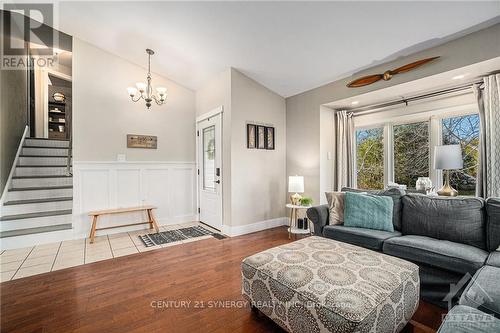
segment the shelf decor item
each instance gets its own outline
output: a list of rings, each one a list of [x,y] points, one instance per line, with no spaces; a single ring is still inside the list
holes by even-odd
[[[61,103],[65,102],[65,100],[66,98],[64,94],[59,92],[55,92],[52,97],[53,97],[53,98],[56,102],[60,102]]]
[[[153,101],[158,105],[163,105],[166,99],[166,88],[162,87],[156,88],[156,95],[152,86],[151,67],[151,56],[154,55],[154,51],[150,49],[146,49],[146,53],[148,54],[148,64],[147,83],[140,82],[136,83],[136,87],[128,87],[127,90],[133,102],[137,102],[142,99],[146,102],[146,106],[149,111]]]
[[[294,193],[294,194],[290,196],[290,198],[292,205],[301,205],[301,201],[302,197],[299,193],[303,193],[304,191],[304,177],[302,176],[289,176],[289,181],[288,190],[290,193]]]
[[[458,195],[458,191],[453,188],[450,184],[450,170],[455,170],[463,168],[463,162],[461,146],[458,144],[453,145],[448,145],[436,146],[434,152],[434,168],[438,170],[445,170],[445,182],[442,188],[437,191],[438,195],[443,196],[449,196],[454,197]]]
[[[313,202],[312,198],[308,197],[302,197],[300,201],[300,204],[303,206],[311,206]]]

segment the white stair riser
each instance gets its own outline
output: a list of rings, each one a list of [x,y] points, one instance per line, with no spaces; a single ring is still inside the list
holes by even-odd
[[[53,175],[67,175],[67,168],[62,166],[60,167],[16,167],[15,172],[15,176],[32,176]]]
[[[19,157],[19,165],[58,165],[65,166],[67,163],[67,157]]]
[[[63,210],[72,209],[72,200],[68,201],[60,201],[54,202],[34,203],[13,205],[4,205],[2,208],[2,216],[10,215],[23,214],[40,212],[44,212],[58,210]]]
[[[58,178],[36,178],[16,179],[12,178],[12,188],[38,187],[55,186],[61,186],[72,185],[72,177],[60,177]]]
[[[55,140],[36,140],[27,138],[25,141],[26,146],[27,145],[34,146],[54,147],[68,147],[69,145],[69,141]]]
[[[7,194],[6,201],[21,200],[37,199],[41,199],[59,197],[70,197],[73,195],[73,191],[72,187],[67,189],[61,189],[39,190],[17,191],[9,191]]]
[[[37,148],[23,147],[22,151],[22,155],[27,155],[48,156],[67,156],[68,154],[68,149],[64,148],[56,148],[58,149],[50,148]]]
[[[72,219],[72,215],[60,215],[56,216],[40,217],[28,219],[13,220],[3,221],[0,224],[0,231],[5,231],[22,229],[29,228],[48,226],[62,224],[67,223],[71,223]]]

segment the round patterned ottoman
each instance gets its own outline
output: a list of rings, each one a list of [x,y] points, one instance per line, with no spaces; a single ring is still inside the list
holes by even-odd
[[[298,241],[270,249],[245,258],[242,263],[242,295],[262,312],[287,331],[304,333],[317,332],[373,332],[380,333],[401,331],[416,311],[419,300],[419,283],[418,266],[404,260],[345,243],[319,237],[309,237]]]

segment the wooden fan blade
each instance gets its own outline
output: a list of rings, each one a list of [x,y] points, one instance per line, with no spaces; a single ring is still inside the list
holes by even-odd
[[[371,84],[380,80],[383,78],[383,74],[374,74],[376,75],[371,75],[360,78],[355,80],[348,83],[347,86],[348,87],[352,88],[353,87],[359,87]]]
[[[393,75],[410,71],[416,68],[434,60],[438,58],[440,58],[440,56],[435,56],[437,57],[433,57],[420,60],[400,67],[393,70],[391,70],[391,72]]]

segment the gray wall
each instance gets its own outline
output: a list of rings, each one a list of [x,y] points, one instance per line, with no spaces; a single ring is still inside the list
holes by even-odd
[[[19,145],[27,123],[27,73],[23,70],[1,70],[0,79],[1,82],[0,87],[1,92],[0,105],[0,161],[0,194],[3,190],[5,185],[13,163]]]
[[[347,88],[346,84],[354,78],[347,77],[286,99],[287,116],[286,121],[287,145],[287,175],[305,175],[305,194],[312,196],[316,203],[320,203],[320,106],[323,104],[377,90],[452,70],[500,56],[500,24],[496,24],[490,27],[467,35],[438,46],[365,70],[356,74],[355,78],[376,73],[382,73],[388,69],[396,68],[405,64],[424,58],[439,55],[440,59],[433,63],[408,73],[397,75],[390,81],[381,81],[375,84],[359,88]]]
[[[11,169],[19,145],[27,123],[27,70],[0,70],[0,196],[3,191]],[[4,42],[1,39],[3,35],[0,39],[0,43]]]

